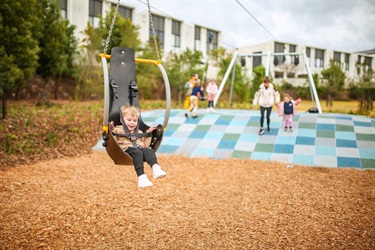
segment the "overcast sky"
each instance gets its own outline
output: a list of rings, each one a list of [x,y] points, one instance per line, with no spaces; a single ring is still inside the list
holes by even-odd
[[[347,52],[353,52],[375,49],[375,0],[150,0],[151,7],[153,12],[161,11],[163,15],[169,16],[178,20],[184,21],[186,25],[194,28],[194,24],[220,31],[222,44],[218,45],[228,48],[233,48],[249,46],[273,40],[288,43],[305,45],[314,47],[332,49]],[[121,0],[121,3],[136,7],[139,11],[146,9],[146,0]]]

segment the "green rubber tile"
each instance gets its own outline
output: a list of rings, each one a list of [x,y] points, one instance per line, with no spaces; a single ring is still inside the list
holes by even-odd
[[[354,128],[353,126],[341,125],[337,125],[336,123],[336,131],[341,131],[350,132],[354,132]]]
[[[335,131],[325,130],[317,130],[317,137],[330,138],[335,138]]]
[[[250,158],[251,156],[251,152],[245,151],[235,150],[233,151],[231,156],[235,158],[246,159]]]
[[[259,143],[255,146],[254,151],[255,153],[255,151],[260,152],[268,152],[272,153],[274,150],[274,144],[263,144]]]
[[[370,159],[362,158],[360,159],[361,165],[361,167],[364,168],[370,168],[375,169],[375,161],[374,159]]]
[[[361,134],[357,133],[356,135],[356,139],[358,140],[367,141],[375,141],[375,134]]]
[[[316,129],[316,123],[312,123],[300,122],[298,127],[301,128],[312,129]]]

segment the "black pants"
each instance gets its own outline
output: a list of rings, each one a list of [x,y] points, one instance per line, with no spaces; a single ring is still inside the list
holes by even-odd
[[[260,122],[260,127],[263,128],[264,120],[264,114],[266,110],[267,126],[268,128],[270,124],[270,116],[272,109],[272,107],[266,107],[260,106],[260,111],[261,115]]]
[[[124,151],[127,153],[133,158],[133,162],[135,170],[137,174],[137,176],[139,176],[145,173],[144,170],[144,164],[142,164],[146,161],[152,168],[153,165],[158,163],[157,160],[155,153],[152,149],[148,148],[138,148],[130,147]]]

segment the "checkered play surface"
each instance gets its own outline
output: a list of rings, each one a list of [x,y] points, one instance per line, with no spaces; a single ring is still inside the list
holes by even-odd
[[[209,113],[202,109],[198,113],[198,119],[184,117],[185,110],[171,110],[169,122],[157,154],[176,154],[191,157],[207,157],[215,159],[232,158],[252,159],[283,162],[289,164],[300,164],[310,166],[336,167],[375,168],[375,119],[359,116],[328,113],[324,114],[298,113],[293,119],[293,131],[284,131],[284,123],[281,117],[277,117],[277,112],[273,111],[271,115],[271,132],[266,131],[262,136],[258,135],[260,124],[260,112],[253,110],[218,110]],[[165,110],[143,111],[141,116],[147,125],[163,124]],[[103,150],[100,140],[94,149]]]

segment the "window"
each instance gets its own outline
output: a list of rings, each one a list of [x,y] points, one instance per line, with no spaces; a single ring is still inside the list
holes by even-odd
[[[253,68],[255,68],[261,65],[262,63],[262,56],[253,56]],[[252,54],[262,54],[261,50],[260,52],[255,52]]]
[[[360,74],[361,71],[362,59],[360,55],[358,55],[357,61],[356,66],[357,64],[357,74]]]
[[[349,66],[350,58],[350,54],[345,54],[345,63],[344,67],[346,71],[349,71]]]
[[[152,18],[154,26],[155,31],[155,35],[156,35],[159,42],[161,48],[164,48],[164,18],[159,16],[153,15],[153,18]],[[149,32],[150,36],[153,36],[152,29],[151,25],[150,24],[150,28]]]
[[[274,56],[274,65],[276,66],[281,65],[285,62],[286,58],[285,55],[278,55]],[[284,53],[284,51],[285,45],[282,43],[275,42],[274,47],[274,52],[277,53]]]
[[[95,28],[99,26],[100,18],[99,16],[102,14],[102,2],[98,0],[89,0],[89,21],[92,25]]]
[[[310,58],[311,54],[311,48],[310,47],[306,47],[306,54],[307,58]]]
[[[132,9],[122,6],[120,6],[119,5],[118,14],[122,16],[120,17],[126,18],[132,20]],[[113,6],[114,8],[118,5],[116,4],[112,4],[112,8]]]
[[[180,31],[181,23],[177,21],[173,20],[172,21],[172,46],[175,47],[180,47],[181,38],[180,33],[181,33]]]
[[[341,53],[339,52],[334,52],[333,57],[333,63],[338,66],[340,67],[341,63]]]
[[[293,53],[296,52],[296,45],[289,45],[289,52]]]
[[[218,32],[211,30],[207,29],[207,51],[209,51],[213,49],[217,49],[218,47]]]
[[[195,50],[200,51],[201,49],[200,45],[201,37],[201,27],[197,26],[195,26]]]
[[[323,69],[324,65],[324,50],[316,49],[315,50],[315,67],[318,69]]]
[[[372,58],[370,57],[364,57],[364,65],[366,72],[370,69],[372,68]]]
[[[62,17],[65,19],[67,19],[67,0],[59,0],[58,3],[58,4],[60,8]]]

